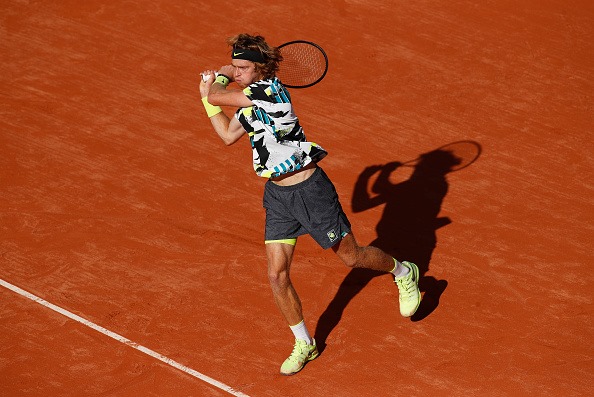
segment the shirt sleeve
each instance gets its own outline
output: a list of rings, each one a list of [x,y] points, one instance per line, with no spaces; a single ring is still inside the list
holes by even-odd
[[[254,83],[247,87],[243,90],[244,94],[251,100],[254,102],[271,102],[271,98],[266,91],[266,87],[262,84]]]

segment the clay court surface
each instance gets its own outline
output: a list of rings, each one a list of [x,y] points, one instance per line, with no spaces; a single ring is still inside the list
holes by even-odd
[[[594,4],[590,1],[542,0],[495,1],[244,1],[236,3],[181,1],[4,1],[0,5],[0,275],[0,393],[4,396],[231,396],[456,396],[589,396],[594,394],[594,352],[592,246],[594,239],[594,108]],[[397,257],[419,263],[424,301],[412,320],[398,315],[397,290],[389,276],[346,269],[330,251],[323,251],[308,237],[300,238],[291,274],[303,301],[307,324],[324,352],[295,377],[280,377],[278,367],[291,351],[294,337],[274,305],[268,285],[263,239],[262,180],[252,172],[249,139],[227,148],[211,129],[198,95],[198,72],[230,62],[225,38],[240,32],[260,33],[273,45],[300,38],[314,41],[326,48],[331,62],[327,77],[315,87],[291,92],[307,136],[331,152],[321,165],[334,181],[359,242],[379,246]],[[456,141],[466,141],[480,155],[462,170],[450,171],[443,159],[399,165]],[[14,286],[131,342],[123,343],[8,287]],[[140,345],[195,372],[183,371],[137,349]],[[218,386],[195,375],[199,374],[220,382]]]

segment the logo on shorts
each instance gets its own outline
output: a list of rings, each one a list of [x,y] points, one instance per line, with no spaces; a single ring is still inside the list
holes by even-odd
[[[334,229],[333,229],[327,233],[328,239],[329,237],[330,242],[334,242],[338,237],[338,236]]]

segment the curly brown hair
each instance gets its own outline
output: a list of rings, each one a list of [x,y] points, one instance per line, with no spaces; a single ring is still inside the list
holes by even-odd
[[[263,63],[255,62],[256,71],[262,74],[264,79],[269,79],[274,77],[279,68],[279,64],[283,59],[281,54],[277,47],[270,46],[265,40],[265,38],[259,35],[251,35],[246,33],[242,33],[228,39],[227,42],[233,49],[247,49],[260,52],[265,60]]]

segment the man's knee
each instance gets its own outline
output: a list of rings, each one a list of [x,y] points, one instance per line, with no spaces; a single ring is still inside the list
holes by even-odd
[[[287,282],[289,278],[288,276],[288,272],[285,270],[278,270],[271,268],[269,268],[268,273],[268,278],[270,283],[275,285],[279,285],[283,284]]]
[[[290,263],[286,259],[282,259],[277,257],[276,260],[269,258],[268,267],[268,277],[270,285],[274,288],[282,288],[290,285],[289,270]]]
[[[347,267],[352,268],[358,267],[360,260],[359,250],[357,249],[353,249],[351,250],[345,251],[341,251],[337,252],[338,256]]]
[[[342,240],[332,247],[333,250],[346,266],[351,268],[356,267],[359,261],[359,254],[360,248],[357,243],[353,235],[350,233],[344,236]]]

